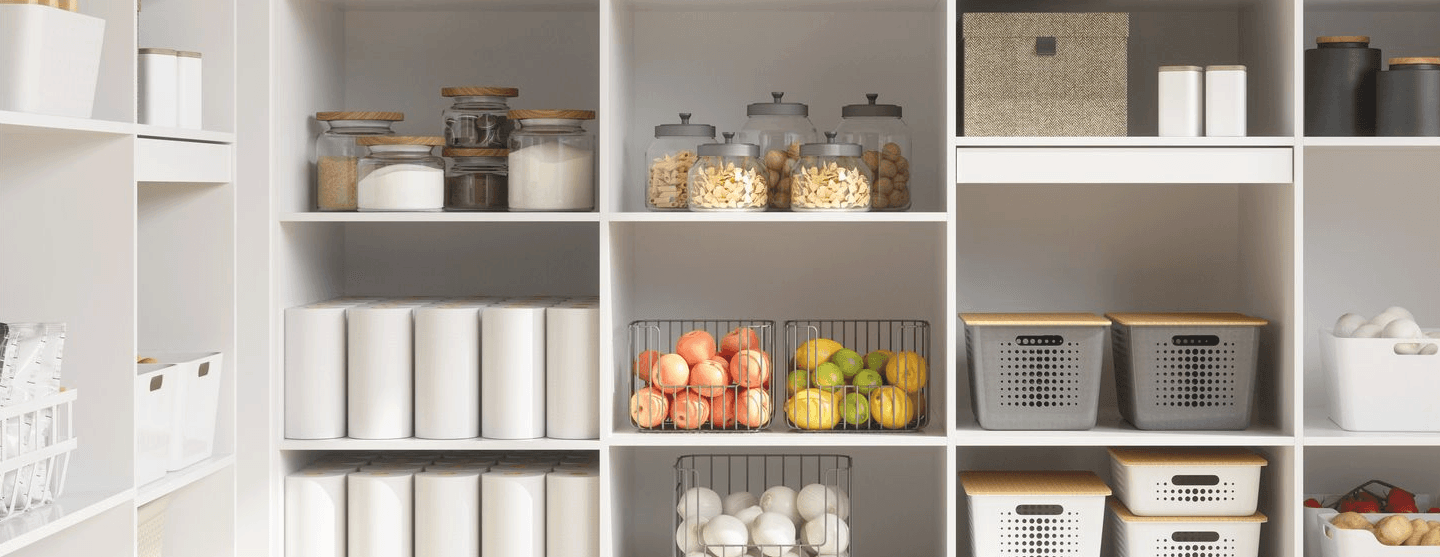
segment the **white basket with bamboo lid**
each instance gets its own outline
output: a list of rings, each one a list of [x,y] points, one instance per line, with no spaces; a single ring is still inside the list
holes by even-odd
[[[1247,449],[1239,448],[1111,448],[1112,476],[1117,497],[1135,514],[1141,516],[1246,516],[1256,513],[1261,469],[1268,464],[1265,458]]]
[[[1264,514],[1258,513],[1232,517],[1148,517],[1135,515],[1120,500],[1110,499],[1109,504],[1109,528],[1114,540],[1114,556],[1119,557],[1171,557],[1194,556],[1217,557],[1257,557],[1261,528],[1268,519]]]
[[[1023,472],[1017,471],[970,471],[960,473],[960,480],[968,500],[973,556],[1023,555],[1045,555],[1049,557],[1099,557],[1103,532],[1105,499],[1112,491],[1094,472],[1084,471]]]

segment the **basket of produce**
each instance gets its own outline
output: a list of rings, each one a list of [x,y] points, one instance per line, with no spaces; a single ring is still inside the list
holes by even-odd
[[[775,322],[752,320],[645,320],[632,323],[629,328],[631,360],[629,413],[633,424],[643,432],[699,431],[759,431],[769,426],[773,414],[772,379]]]
[[[1370,480],[1342,494],[1308,496],[1303,502],[1303,521],[1305,539],[1316,541],[1306,542],[1305,557],[1318,557],[1322,554],[1318,542],[1324,521],[1319,515],[1351,512],[1365,514],[1388,513],[1420,513],[1440,514],[1440,508],[1436,508],[1434,495],[1416,494],[1392,484],[1378,480]]]
[[[1322,361],[1329,388],[1331,420],[1344,429],[1352,431],[1440,431],[1440,405],[1435,405],[1433,393],[1440,391],[1440,330],[1422,330],[1408,310],[1392,306],[1371,320],[1351,312],[1341,316],[1333,329],[1320,331]]]
[[[1262,524],[1269,520],[1261,513],[1227,517],[1146,517],[1134,515],[1121,501],[1110,499],[1109,504],[1111,518],[1109,527],[1116,541],[1116,557],[1257,557]]]
[[[1137,428],[1147,430],[1241,430],[1249,427],[1260,345],[1259,329],[1269,321],[1236,313],[1112,313],[1105,316],[1111,319],[1116,387],[1122,416]]]
[[[930,354],[930,331],[928,322],[915,320],[807,320],[786,322],[786,353],[790,355],[790,371],[785,378],[786,398],[784,409],[787,425],[794,431],[918,431],[928,424],[928,361]]]
[[[1093,428],[1097,418],[1106,329],[1111,320],[1093,314],[1079,313],[986,314],[962,313],[968,358],[972,408],[981,428],[996,430],[1083,430]]]
[[[1239,448],[1110,448],[1112,477],[1117,497],[1127,506],[1127,510],[1138,516],[1181,516],[1185,517],[1248,516],[1256,513],[1262,468],[1268,464],[1265,458],[1247,449]]]
[[[1319,539],[1314,542],[1320,546],[1322,557],[1385,557],[1390,555],[1413,557],[1440,557],[1440,514],[1424,513],[1371,513],[1343,512],[1327,508],[1316,517],[1320,527]]]
[[[704,554],[716,557],[739,557],[759,555],[766,557],[799,557],[803,555],[848,555],[851,544],[850,508],[851,457],[827,454],[807,455],[777,454],[736,455],[706,454],[681,456],[676,463],[676,557]]]

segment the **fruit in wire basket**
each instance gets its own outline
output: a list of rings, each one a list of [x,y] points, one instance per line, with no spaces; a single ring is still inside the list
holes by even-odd
[[[690,367],[682,357],[676,354],[665,354],[659,358],[656,366],[652,371],[651,376],[652,384],[667,394],[673,394],[685,389],[689,385]]]
[[[829,361],[833,354],[844,348],[840,343],[829,339],[819,338],[806,341],[797,350],[795,356],[795,364],[797,368],[812,371],[821,364]]]
[[[675,395],[671,404],[671,419],[679,429],[697,429],[709,421],[710,411],[709,399],[692,390],[686,390]]]
[[[893,357],[893,352],[886,350],[875,350],[868,353],[864,358],[866,368],[878,371],[883,370],[890,357]]]
[[[885,365],[885,379],[888,384],[897,386],[909,393],[916,393],[927,385],[928,369],[927,361],[917,353],[909,351],[903,351],[890,358]]]
[[[797,526],[787,516],[780,513],[768,512],[762,514],[755,518],[751,526],[751,533],[752,541],[759,546],[762,554],[769,557],[780,557],[788,545],[793,547],[797,542]]]
[[[869,408],[870,404],[867,396],[858,392],[851,392],[844,395],[841,405],[842,418],[846,424],[857,426],[862,426],[869,422],[870,418]]]
[[[833,402],[833,398],[829,393],[817,388],[809,388],[796,392],[785,405],[785,411],[791,423],[802,429],[818,430],[833,429],[839,421],[839,413]]]
[[[915,410],[907,393],[901,388],[894,386],[884,386],[876,389],[870,396],[870,407],[871,418],[877,422],[883,429],[901,429],[906,427],[915,416]]]
[[[677,515],[686,520],[698,519],[699,522],[707,521],[721,514],[723,510],[723,504],[718,493],[708,488],[702,487],[692,487],[682,494],[676,506]]]
[[[713,395],[710,400],[710,424],[717,428],[725,428],[735,425],[738,415],[736,390],[729,388],[720,389],[719,394]]]
[[[856,388],[859,393],[868,396],[876,389],[884,384],[880,372],[872,369],[868,369],[858,372],[852,381],[852,385]]]
[[[847,551],[849,547],[849,528],[845,521],[835,514],[827,513],[822,516],[807,522],[804,527],[804,537],[807,544],[815,545],[818,553],[832,555]]]
[[[802,488],[797,496],[797,509],[803,519],[809,521],[818,518],[827,513],[836,514],[842,519],[848,519],[850,512],[850,505],[848,496],[843,491],[818,483],[811,483]]]
[[[787,393],[792,395],[797,392],[801,391],[810,387],[810,383],[809,372],[805,370],[793,370],[787,377]]]
[[[682,335],[676,342],[676,353],[683,357],[687,363],[692,366],[717,354],[715,339],[710,333],[702,330],[693,330]]]
[[[855,351],[848,349],[842,349],[832,355],[831,362],[839,368],[846,380],[850,380],[860,371],[864,368],[864,362],[861,356]]]
[[[760,387],[769,380],[771,373],[771,363],[767,355],[758,350],[743,350],[736,353],[731,359],[728,366],[730,375],[735,384],[747,387]]]
[[[815,386],[830,390],[838,389],[846,385],[846,378],[838,365],[831,362],[825,362],[816,367],[812,376]]]
[[[718,396],[730,385],[729,374],[721,364],[707,359],[695,364],[691,369],[689,375],[689,384],[693,390],[703,396],[710,397]]]
[[[630,413],[632,420],[638,427],[647,428],[659,427],[669,416],[669,406],[668,397],[661,391],[653,387],[646,387],[637,391],[632,395],[630,403]]]
[[[745,554],[746,546],[749,542],[749,531],[746,525],[737,518],[726,515],[719,515],[707,522],[702,531],[702,537],[710,552],[718,557],[740,557]]]
[[[759,500],[757,496],[747,491],[742,491],[729,494],[722,500],[722,507],[723,513],[736,517],[738,512],[752,506],[757,506]]]
[[[719,349],[719,354],[728,359],[742,350],[759,350],[761,347],[759,338],[753,329],[746,327],[738,327],[728,333],[722,338]]]
[[[652,370],[658,363],[661,353],[655,350],[646,350],[639,355],[636,361],[633,365],[632,370],[640,380],[647,383],[651,381]]]
[[[676,543],[682,553],[688,554],[698,554],[703,555],[703,546],[702,529],[707,520],[689,519],[685,519],[677,529],[676,536]]]
[[[766,512],[778,513],[788,518],[792,523],[799,524],[801,520],[798,510],[798,493],[792,488],[782,485],[772,487],[766,490],[760,498],[760,506]]]
[[[737,402],[737,412],[736,421],[740,424],[752,428],[763,428],[769,424],[773,411],[773,404],[770,395],[766,390],[759,388],[745,389],[739,396]]]

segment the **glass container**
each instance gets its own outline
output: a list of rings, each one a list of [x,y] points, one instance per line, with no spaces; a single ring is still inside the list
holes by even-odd
[[[358,144],[357,140],[363,137],[394,136],[393,123],[404,119],[401,112],[320,112],[315,115],[316,120],[326,124],[326,128],[316,137],[314,151],[316,208],[321,211],[355,211],[357,207],[357,168],[359,159],[366,154],[366,148]]]
[[[646,207],[651,210],[683,210],[688,206],[687,195],[687,176],[697,157],[696,148],[701,142],[713,142],[715,137],[715,126],[689,123],[691,113],[679,113],[680,123],[656,125],[654,129],[655,139],[647,149],[648,175],[646,190]]]
[[[874,176],[869,167],[862,158],[863,149],[859,143],[838,143],[834,132],[826,132],[827,142],[806,144],[800,147],[800,156],[790,177],[792,188],[792,209],[796,211],[869,211],[871,207],[872,187]]]
[[[862,157],[875,177],[871,206],[875,210],[905,210],[911,207],[911,191],[908,185],[910,177],[910,130],[902,119],[902,109],[899,105],[877,104],[878,94],[866,94],[868,102],[864,104],[845,105],[842,109],[842,121],[836,129],[838,142],[860,144],[863,150]]]
[[[508,113],[510,119],[519,123],[510,137],[508,205],[511,211],[589,211],[595,208],[595,164],[596,142],[593,134],[583,128],[583,121],[595,119],[595,112],[584,110],[513,110]]]
[[[445,148],[442,152],[448,163],[445,178],[445,209],[449,211],[504,211],[508,205],[508,149],[479,149]]]
[[[441,96],[453,99],[453,104],[442,111],[446,147],[485,149],[503,149],[507,147],[508,137],[514,128],[508,117],[508,99],[518,97],[518,88],[502,87],[472,87],[446,87],[441,89]]]
[[[382,136],[361,138],[359,144],[371,150],[358,164],[358,210],[363,211],[439,211],[443,209],[445,198],[445,166],[443,158],[433,155],[433,148],[444,145],[443,137],[415,136]]]
[[[698,147],[698,158],[688,173],[688,188],[691,193],[688,207],[693,211],[764,211],[767,206],[768,189],[767,172],[759,156],[760,150],[758,145],[733,142],[735,134],[728,132],[724,134],[724,143],[710,143]]]
[[[802,103],[782,102],[783,92],[772,92],[773,101],[769,103],[755,103],[747,106],[748,120],[737,135],[738,142],[756,144],[761,151],[764,164],[767,170],[767,183],[770,187],[768,204],[772,208],[785,209],[791,206],[790,184],[789,177],[799,154],[800,145],[817,141],[819,137],[815,128],[808,118],[808,106]]]

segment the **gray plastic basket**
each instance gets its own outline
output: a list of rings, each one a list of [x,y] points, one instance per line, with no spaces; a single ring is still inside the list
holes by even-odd
[[[1170,314],[1106,314],[1113,320],[1112,333],[1117,393],[1122,416],[1140,430],[1239,430],[1249,428],[1258,357],[1259,329],[1268,321],[1233,313],[1174,313]]]
[[[983,428],[993,430],[1083,430],[1093,428],[1096,422],[1100,384],[1103,368],[1104,334],[1110,321],[1094,314],[961,314],[965,324],[972,406],[978,424]]]

